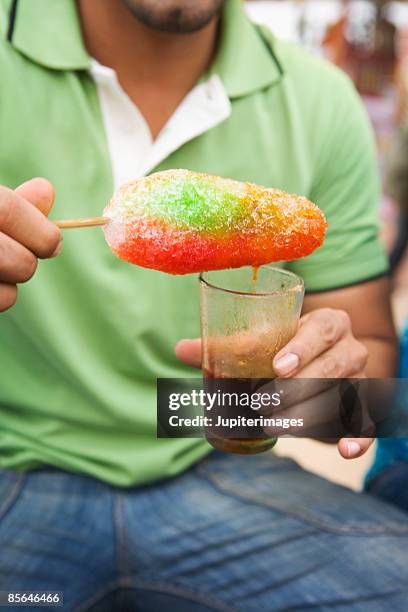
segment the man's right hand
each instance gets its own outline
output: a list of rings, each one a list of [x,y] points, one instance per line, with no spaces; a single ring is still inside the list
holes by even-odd
[[[62,239],[60,231],[47,217],[52,207],[54,199],[54,190],[52,186],[46,179],[37,178],[24,183],[14,191],[5,187],[0,186],[0,312],[7,310],[15,304],[17,297],[17,284],[26,282],[34,275],[37,265],[37,258],[43,259],[53,257],[59,254]]]

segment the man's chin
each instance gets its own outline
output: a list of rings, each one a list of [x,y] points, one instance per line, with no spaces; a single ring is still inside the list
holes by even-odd
[[[162,0],[158,2],[155,0],[122,0],[132,13],[141,23],[152,29],[162,32],[178,34],[186,34],[195,32],[201,30],[211,22],[213,18],[219,14],[223,5],[225,0]]]

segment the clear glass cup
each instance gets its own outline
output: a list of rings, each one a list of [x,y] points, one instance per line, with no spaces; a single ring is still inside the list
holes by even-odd
[[[276,377],[273,368],[273,359],[295,334],[297,330],[304,297],[304,284],[302,279],[288,271],[270,266],[263,266],[258,270],[251,268],[243,268],[202,273],[200,279],[201,326],[202,340],[202,363],[204,382],[211,386],[211,379],[232,379],[242,381],[265,379],[270,380]],[[272,448],[276,442],[276,438],[222,437],[206,430],[207,440],[216,448],[229,452],[241,454],[256,454]]]

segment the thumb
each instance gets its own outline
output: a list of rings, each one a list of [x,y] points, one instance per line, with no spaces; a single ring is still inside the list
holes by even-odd
[[[188,340],[186,339],[178,342],[175,348],[176,357],[181,361],[189,366],[194,367],[199,369],[201,366],[201,339]]]
[[[47,217],[53,205],[55,196],[54,188],[50,182],[44,178],[34,178],[17,187],[15,191],[26,200],[32,204]]]
[[[342,438],[338,443],[338,449],[343,458],[348,459],[355,459],[360,457],[365,454],[375,440],[374,438]]]

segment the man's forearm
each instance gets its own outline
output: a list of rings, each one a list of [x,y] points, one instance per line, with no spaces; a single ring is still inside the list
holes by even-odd
[[[377,338],[372,337],[368,338],[358,338],[366,347],[368,351],[368,363],[366,369],[366,375],[371,378],[391,378],[397,376],[398,362],[398,358],[397,339]]]

